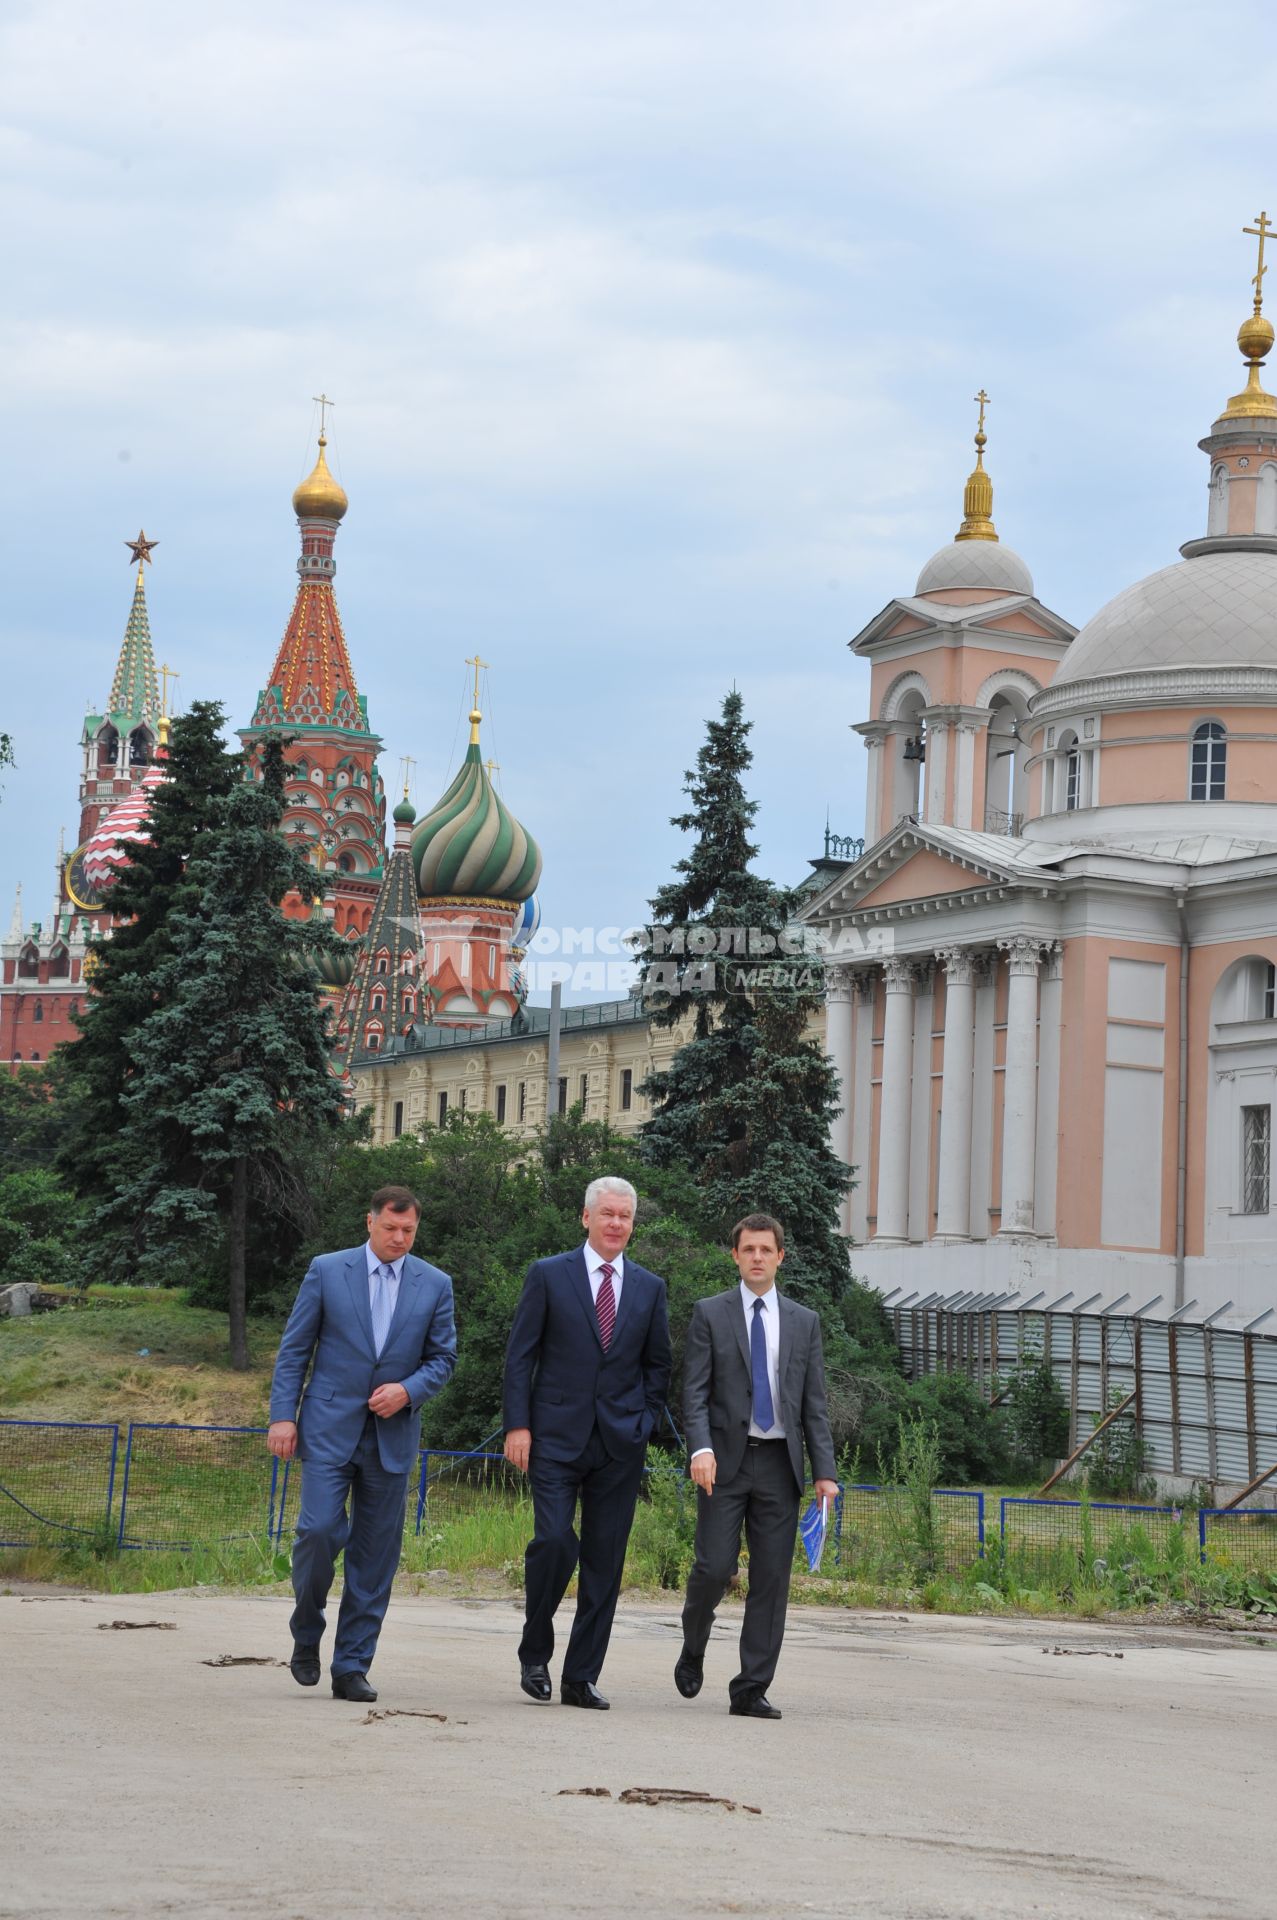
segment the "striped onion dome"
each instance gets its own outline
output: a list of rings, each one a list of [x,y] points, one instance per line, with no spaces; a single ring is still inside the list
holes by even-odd
[[[531,897],[543,871],[539,846],[503,804],[480,757],[477,712],[471,716],[471,741],[459,772],[436,806],[417,823],[410,842],[419,898],[460,897],[491,899],[515,906]]]
[[[526,952],[540,925],[541,919],[541,908],[538,896],[534,893],[523,902],[516,917],[510,938],[511,948]]]
[[[335,990],[344,989],[352,978],[360,951],[364,944],[363,940],[348,939],[340,950],[324,950],[315,957],[315,966],[322,987]]]
[[[120,867],[128,863],[128,848],[148,841],[151,798],[155,788],[169,777],[166,764],[156,759],[126,797],[104,817],[85,844],[83,859],[84,873],[92,885],[100,891],[114,880]]]

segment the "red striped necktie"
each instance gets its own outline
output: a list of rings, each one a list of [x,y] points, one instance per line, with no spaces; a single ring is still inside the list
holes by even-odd
[[[612,1282],[614,1270],[612,1265],[605,1263],[599,1267],[600,1284],[596,1300],[596,1308],[601,1344],[605,1353],[609,1348],[615,1324],[616,1306]]]

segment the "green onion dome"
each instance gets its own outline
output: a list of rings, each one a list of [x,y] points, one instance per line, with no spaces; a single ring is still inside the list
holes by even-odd
[[[416,810],[405,793],[403,800],[394,808],[392,818],[395,825],[414,825],[416,818]]]
[[[542,872],[540,848],[499,798],[481,758],[478,736],[478,709],[471,714],[471,741],[458,774],[434,808],[419,821],[412,836],[412,858],[420,898],[454,897],[481,898],[517,905],[532,895]]]
[[[322,986],[329,989],[343,989],[352,978],[359,953],[363,945],[363,940],[348,939],[340,950],[326,950],[316,955],[314,963]]]

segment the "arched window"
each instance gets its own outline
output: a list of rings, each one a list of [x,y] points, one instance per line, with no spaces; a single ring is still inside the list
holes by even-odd
[[[1224,800],[1225,795],[1226,759],[1226,730],[1219,721],[1203,721],[1194,728],[1191,736],[1190,799],[1194,801]]]
[[[150,736],[143,728],[138,728],[129,737],[129,764],[133,766],[147,765],[151,757],[151,743]]]
[[[98,737],[98,756],[100,765],[116,765],[119,754],[119,735],[113,726],[108,725],[102,729]]]
[[[1208,538],[1226,534],[1228,525],[1228,503],[1229,475],[1226,467],[1220,464],[1213,469],[1210,482],[1207,532]]]
[[[381,1040],[380,1032],[371,1028],[366,1034],[365,1043],[365,1050],[370,1053],[379,1052]]]
[[[374,970],[378,975],[385,975],[389,970],[389,953],[383,950],[377,953]]]
[[[353,856],[348,852],[344,852],[339,855],[337,862],[338,869],[347,873],[354,871],[355,863]]]
[[[385,998],[384,993],[378,992],[373,994],[370,1004],[372,1012],[379,1012],[383,1010],[385,1005]]]
[[[34,1002],[33,1017],[34,1022],[38,1023],[42,1023],[44,1019],[44,1013],[42,1001],[38,999]]]
[[[1055,807],[1059,810],[1077,810],[1081,804],[1081,756],[1076,734],[1069,730],[1061,736],[1058,750],[1055,797]]]
[[[1261,467],[1257,482],[1255,530],[1257,534],[1272,535],[1277,534],[1277,466],[1268,461]]]

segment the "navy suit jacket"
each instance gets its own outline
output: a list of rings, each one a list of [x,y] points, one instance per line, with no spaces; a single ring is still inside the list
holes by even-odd
[[[596,1423],[609,1454],[616,1459],[636,1449],[643,1450],[661,1415],[672,1368],[664,1280],[625,1257],[618,1313],[607,1353],[603,1352],[583,1248],[534,1262],[527,1274],[508,1343],[504,1385],[504,1429],[529,1428],[534,1452],[549,1460],[570,1464],[584,1452]]]
[[[420,1449],[420,1406],[444,1387],[456,1364],[452,1279],[443,1271],[410,1254],[404,1258],[395,1310],[380,1357],[374,1349],[365,1245],[316,1257],[304,1278],[279,1347],[271,1388],[270,1420],[298,1422],[298,1457],[342,1465],[354,1456],[368,1411],[367,1403],[376,1386],[400,1382],[409,1393],[409,1404],[398,1413],[375,1421],[381,1463],[388,1472],[409,1471]],[[312,1372],[303,1394],[308,1364]]]

